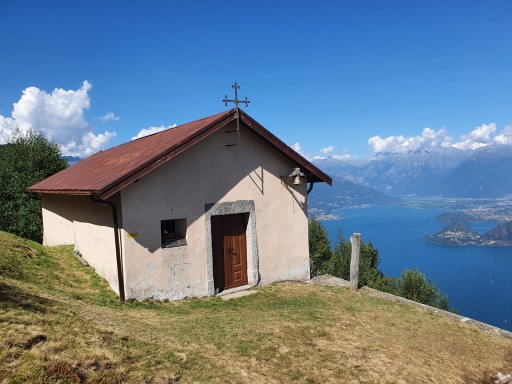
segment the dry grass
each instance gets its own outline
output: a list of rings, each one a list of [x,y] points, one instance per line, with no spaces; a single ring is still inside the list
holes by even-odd
[[[73,258],[70,247],[46,248],[0,232],[0,382],[119,383],[228,382],[273,383],[292,382],[317,383],[488,383],[497,371],[512,372],[512,341],[488,334],[466,325],[404,305],[370,297],[362,293],[355,294],[343,288],[322,287],[305,284],[282,283],[260,289],[258,294],[226,302],[212,298],[169,303],[133,303],[119,304],[116,297],[91,269],[84,267]]]

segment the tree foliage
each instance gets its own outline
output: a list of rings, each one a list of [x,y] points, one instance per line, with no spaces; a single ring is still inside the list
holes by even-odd
[[[359,274],[359,284],[400,296],[428,305],[447,310],[454,310],[448,306],[448,297],[437,289],[431,280],[427,278],[417,269],[407,270],[403,272],[400,278],[386,277],[379,269],[380,260],[378,251],[371,242],[366,243],[361,239]],[[331,250],[327,232],[320,222],[311,219],[309,226],[309,244],[312,276],[323,274],[329,274],[346,280],[350,280],[351,243],[340,234],[338,241],[335,247]]]
[[[432,281],[426,277],[417,269],[411,269],[403,272],[399,281],[398,288],[398,294],[403,297],[415,301],[446,310],[450,309],[449,308],[447,296],[437,289]]]
[[[385,284],[383,275],[378,268],[380,261],[378,250],[374,248],[371,242],[366,243],[361,239],[359,267],[359,284],[382,290]],[[350,280],[350,267],[352,247],[350,242],[341,236],[340,237],[337,244],[333,251],[330,259],[324,269],[328,273],[334,276],[342,278],[346,280]]]
[[[319,221],[313,219],[309,221],[309,244],[310,266],[311,276],[316,276],[326,272],[322,270],[324,265],[331,257],[331,247],[327,232],[323,226]]]
[[[38,242],[42,242],[42,231],[41,202],[39,197],[27,194],[25,190],[32,185],[67,167],[67,163],[62,157],[59,147],[54,143],[50,142],[41,135],[34,132],[30,132],[25,135],[18,134],[13,141],[0,147],[0,229]]]

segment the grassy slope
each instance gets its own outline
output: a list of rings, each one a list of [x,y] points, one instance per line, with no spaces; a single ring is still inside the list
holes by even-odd
[[[408,306],[353,293],[345,289],[288,283],[278,284],[260,289],[258,294],[227,302],[212,298],[169,303],[128,303],[121,305],[103,281],[73,258],[70,247],[45,248],[37,244],[0,232],[0,382],[94,382],[271,382],[422,383],[484,383],[497,371],[512,371],[512,342],[459,323]]]

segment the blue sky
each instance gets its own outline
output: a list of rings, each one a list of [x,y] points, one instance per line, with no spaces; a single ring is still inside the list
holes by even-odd
[[[435,136],[444,127],[439,142],[451,136],[450,144],[473,140],[469,132],[479,127],[488,140],[512,130],[505,126],[512,124],[512,1],[507,1],[280,1],[73,1],[5,1],[0,1],[0,42],[3,50],[0,65],[0,118],[6,138],[9,126],[27,124],[46,133],[71,153],[87,154],[95,150],[128,141],[142,129],[179,124],[225,110],[222,99],[235,79],[241,86],[240,95],[249,97],[252,102],[246,111],[290,145],[299,142],[303,153],[316,156],[321,148],[336,147],[323,151],[329,154],[349,154],[364,157],[371,155],[373,150],[389,148],[388,143],[406,143],[414,137],[422,143],[422,130],[429,126]],[[393,138],[370,147],[367,140],[376,136]],[[28,87],[33,87],[14,113],[13,108]],[[118,120],[98,119],[112,112]],[[51,107],[60,113],[56,127]]]

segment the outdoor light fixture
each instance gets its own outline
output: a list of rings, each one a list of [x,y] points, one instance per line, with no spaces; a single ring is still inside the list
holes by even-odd
[[[293,172],[288,175],[287,177],[290,179],[294,178],[293,179],[293,185],[300,185],[302,184],[302,180],[301,178],[305,177],[305,173],[301,172],[300,168],[294,168]]]

